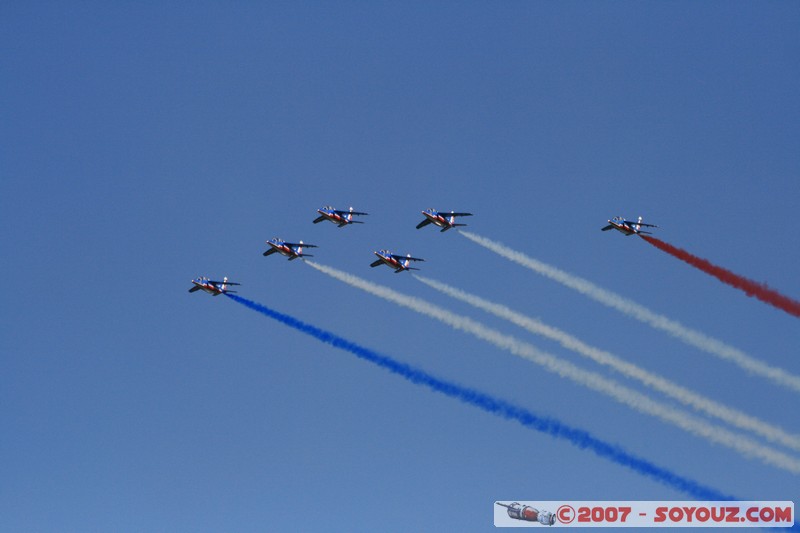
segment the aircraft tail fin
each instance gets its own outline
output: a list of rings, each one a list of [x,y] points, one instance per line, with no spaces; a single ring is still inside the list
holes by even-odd
[[[635,226],[635,230],[638,232],[640,230],[643,217],[639,215],[637,224]]]
[[[446,226],[439,231],[443,232],[455,227],[460,227],[467,226],[467,224],[461,223],[451,223],[450,225]]]
[[[226,275],[223,279],[223,283],[221,286],[221,291],[223,291],[223,293],[226,289],[228,279]]]

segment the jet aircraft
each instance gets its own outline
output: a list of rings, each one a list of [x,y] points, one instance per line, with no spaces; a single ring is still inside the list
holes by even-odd
[[[457,213],[452,211],[449,213],[440,213],[433,208],[422,211],[422,213],[426,218],[416,226],[417,230],[427,225],[432,223],[441,228],[443,228],[439,231],[443,232],[454,227],[463,226],[467,224],[455,223],[455,217],[466,216],[472,216],[472,213]]]
[[[405,256],[393,254],[387,250],[374,251],[374,254],[379,258],[370,265],[372,268],[385,264],[391,268],[395,269],[395,273],[399,273],[405,270],[420,270],[409,266],[411,261],[423,261],[425,259],[415,258],[408,254]]]
[[[318,246],[310,244],[304,244],[302,240],[298,243],[290,243],[276,237],[265,242],[272,247],[263,253],[265,257],[277,252],[287,257],[290,261],[298,258],[299,257],[311,257],[312,255],[302,253],[304,247],[309,248],[314,248]]]
[[[338,210],[330,206],[326,206],[316,211],[321,215],[312,222],[315,224],[327,220],[341,227],[351,224],[363,224],[363,222],[353,220],[353,215],[368,215],[368,213],[354,211],[352,206],[348,211]]]
[[[642,218],[640,215],[637,222],[630,221],[620,217],[615,217],[607,222],[610,224],[600,229],[603,231],[607,231],[613,229],[615,229],[627,236],[635,234],[651,234],[651,232],[641,230],[640,227],[659,227],[654,225],[642,223]]]
[[[231,291],[227,289],[228,286],[233,285],[241,285],[238,283],[228,282],[228,278],[224,276],[223,281],[215,281],[202,276],[192,280],[194,286],[187,292],[195,292],[199,290],[202,290],[214,296],[217,296],[221,294],[236,293],[236,291]]]

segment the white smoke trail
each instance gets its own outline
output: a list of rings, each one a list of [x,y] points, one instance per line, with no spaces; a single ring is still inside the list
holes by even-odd
[[[567,273],[559,269],[525,255],[502,244],[466,231],[461,230],[461,234],[472,241],[510,260],[581,293],[601,303],[660,330],[667,332],[680,340],[701,350],[734,363],[746,370],[767,378],[800,393],[800,378],[780,368],[769,365],[745,353],[718,340],[683,325],[676,321],[656,313],[633,301],[598,286],[582,278]]]
[[[761,444],[743,435],[737,434],[698,418],[684,411],[673,408],[593,372],[587,371],[542,351],[527,343],[488,327],[467,317],[456,314],[421,299],[405,295],[330,267],[306,260],[306,264],[334,278],[359,289],[438,320],[454,328],[471,334],[513,354],[543,366],[546,370],[602,393],[639,412],[651,415],[709,441],[729,447],[746,456],[755,457],[766,463],[794,474],[800,474],[800,460]]]
[[[721,404],[650,372],[611,353],[589,345],[561,330],[545,324],[538,320],[514,311],[503,305],[494,303],[443,283],[414,274],[414,277],[423,283],[445,294],[511,322],[531,332],[558,342],[564,347],[591,359],[596,362],[610,367],[627,377],[634,379],[695,409],[722,420],[742,429],[752,431],[773,442],[779,443],[796,450],[800,451],[800,436],[789,434],[784,430],[737,410]]]

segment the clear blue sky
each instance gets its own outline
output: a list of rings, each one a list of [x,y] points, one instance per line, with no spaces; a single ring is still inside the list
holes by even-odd
[[[639,216],[660,226],[658,237],[800,299],[798,228],[800,197],[800,4],[793,2],[351,2],[211,3],[15,2],[0,7],[0,215],[5,283],[0,324],[0,531],[353,531],[488,530],[495,500],[686,499],[683,495],[576,448],[420,388],[224,299],[186,292],[197,274],[240,280],[242,295],[404,361],[579,427],[685,476],[745,499],[800,500],[798,478],[643,416],[480,341],[342,284],[299,262],[261,254],[271,236],[316,243],[316,260],[471,316],[582,366],[603,372],[557,346],[431,291],[408,275],[368,266],[379,247],[424,258],[423,274],[511,306],[732,406],[800,434],[799,398],[504,260],[455,233],[415,228],[425,207],[471,211],[470,229],[608,288],[799,375],[800,321],[740,293],[635,239],[598,231],[612,215]],[[370,212],[362,226],[312,225],[315,209],[327,204]]]

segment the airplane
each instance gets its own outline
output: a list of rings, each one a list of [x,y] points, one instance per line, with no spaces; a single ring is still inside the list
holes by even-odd
[[[620,217],[615,217],[607,222],[610,224],[600,229],[603,231],[609,231],[607,230],[615,229],[627,236],[635,234],[651,234],[651,232],[639,230],[642,227],[659,227],[655,225],[642,223],[642,218],[640,215],[637,222],[630,221]]]
[[[304,247],[311,248],[317,247],[316,245],[308,244],[304,244],[302,240],[298,243],[290,243],[276,237],[265,242],[272,247],[263,253],[263,255],[267,256],[277,252],[285,256],[287,256],[290,261],[298,258],[299,257],[312,257],[312,255],[302,253]]]
[[[391,268],[395,269],[395,273],[399,273],[405,270],[419,270],[418,268],[410,267],[410,261],[423,261],[425,259],[415,258],[408,254],[405,256],[393,254],[387,250],[382,250],[374,252],[374,253],[379,259],[370,264],[372,268],[385,264]]]
[[[192,280],[194,286],[187,292],[195,292],[199,290],[202,290],[214,296],[217,296],[221,294],[236,293],[236,291],[231,291],[227,289],[227,286],[232,285],[241,285],[238,283],[228,282],[228,278],[224,276],[223,281],[215,281],[202,276]]]
[[[472,216],[472,213],[459,213],[453,212],[441,214],[433,208],[422,211],[422,213],[426,218],[416,226],[417,230],[431,223],[443,228],[439,231],[443,232],[454,227],[463,226],[467,224],[455,223],[455,217],[464,216]]]
[[[351,224],[363,224],[363,222],[353,220],[353,215],[368,215],[368,213],[354,211],[352,206],[349,211],[337,210],[331,206],[326,206],[316,211],[322,216],[317,217],[313,222],[315,224],[327,220],[341,227]]]

